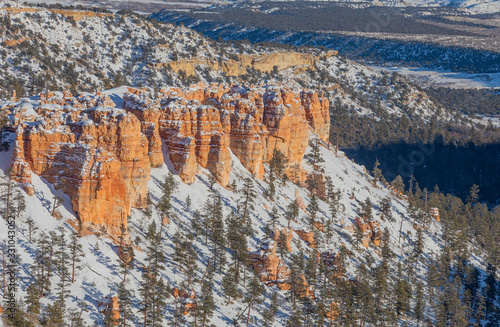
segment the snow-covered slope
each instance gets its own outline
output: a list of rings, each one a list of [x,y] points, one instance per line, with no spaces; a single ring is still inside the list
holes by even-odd
[[[341,204],[345,209],[333,224],[334,232],[332,237],[321,242],[316,251],[337,253],[342,245],[353,253],[347,263],[347,276],[353,275],[358,265],[370,256],[375,263],[380,262],[379,248],[372,246],[364,250],[344,226],[350,226],[358,215],[361,202],[369,197],[374,205],[374,218],[380,220],[379,204],[383,197],[389,197],[394,221],[380,221],[381,230],[389,229],[390,243],[399,261],[410,255],[415,242],[416,232],[409,218],[407,202],[381,183],[374,185],[364,168],[353,163],[340,152],[336,154],[323,143],[320,149],[325,175],[331,178],[334,186],[341,192]],[[77,309],[84,301],[88,306],[88,311],[83,311],[83,318],[89,325],[94,320],[102,322],[103,317],[97,304],[110,294],[116,294],[118,284],[121,280],[116,242],[104,235],[96,234],[80,238],[85,253],[83,268],[77,271],[75,283],[70,286],[70,298],[67,303],[69,309]],[[63,217],[60,221],[51,216],[51,206],[55,192],[54,187],[42,178],[32,175],[35,195],[30,197],[22,193],[27,202],[27,210],[17,222],[16,248],[21,260],[18,276],[19,288],[18,297],[24,297],[27,288],[34,280],[29,271],[29,265],[33,263],[38,247],[34,242],[29,242],[26,219],[32,216],[38,229],[34,234],[34,240],[43,232],[56,231],[61,227],[67,235],[74,230],[68,222],[77,220],[70,206],[70,199],[65,195],[64,208],[59,209]],[[173,235],[178,231],[187,234],[192,233],[191,221],[196,210],[201,210],[210,192],[208,172],[201,169],[192,185],[183,184],[175,175],[178,187],[172,198],[174,214],[170,218],[170,224],[164,226],[163,243],[167,255],[166,270],[161,275],[173,287],[180,287],[183,279],[173,259]],[[257,192],[255,209],[250,216],[254,233],[249,239],[250,250],[255,252],[266,239],[264,228],[270,221],[270,209],[276,207],[280,214],[278,225],[286,226],[285,209],[295,197],[296,189],[308,205],[310,198],[310,192],[289,182],[280,184],[274,202],[263,196],[268,183],[252,177],[233,154],[233,167],[230,178],[240,190],[243,186],[243,179],[250,177]],[[143,211],[134,209],[130,218],[129,229],[132,240],[142,240],[135,251],[136,257],[128,279],[133,298],[134,325],[140,325],[139,300],[139,286],[145,254],[141,248],[148,225],[155,219],[159,227],[161,220],[157,211],[153,209],[152,219],[148,219]],[[212,323],[217,326],[230,326],[232,321],[247,305],[239,301],[227,304],[221,288],[222,275],[216,273],[214,291],[216,310]],[[274,287],[266,287],[265,301],[252,311],[255,326],[261,326],[263,310],[270,305],[271,292],[278,292],[281,303],[274,326],[282,326],[292,311],[290,304],[285,299],[286,292]],[[172,166],[167,158],[162,167],[152,169],[149,190],[153,203],[157,203],[162,195],[161,186]],[[438,252],[442,244],[440,223],[432,222],[425,232],[424,256],[429,257]],[[203,279],[210,250],[205,246],[203,238],[198,236],[193,240],[199,259],[196,279]],[[240,197],[238,193],[215,184],[214,189],[223,198],[225,215],[236,208]],[[302,249],[307,257],[314,256],[316,252],[294,233],[292,244],[294,254]],[[299,219],[290,226],[294,229],[307,231],[311,228],[305,211],[301,210]],[[9,166],[12,153],[0,151],[0,166],[3,175]],[[319,220],[330,220],[328,204],[320,201]],[[7,226],[5,220],[0,220],[0,239],[5,240],[7,236]],[[169,299],[165,321],[171,318],[175,302]],[[55,295],[51,293],[41,301],[45,305],[55,299]],[[186,210],[186,199],[188,194],[192,201],[192,207]],[[423,279],[425,273],[422,266],[416,275]],[[200,295],[200,285],[195,285],[194,290]],[[164,147],[164,159],[168,156]],[[54,275],[53,284],[59,278]],[[324,233],[315,231],[324,238]],[[472,263],[481,266],[477,260]],[[308,171],[313,168],[306,164]]]
[[[84,12],[78,12],[77,20],[73,19],[72,13],[20,6],[14,2],[0,1],[0,17],[4,20],[5,29],[0,23],[0,42],[11,44],[15,41],[20,43],[4,47],[5,55],[0,57],[0,65],[6,68],[0,76],[0,95],[9,96],[12,88],[29,95],[32,90],[36,94],[44,88],[55,90],[69,88],[74,91],[94,91],[122,85],[148,87],[152,92],[163,85],[185,86],[196,82],[259,83],[265,80],[282,82],[302,88],[325,89],[332,104],[338,99],[345,105],[355,107],[358,113],[377,115],[367,104],[379,101],[382,108],[398,116],[408,113],[410,107],[412,114],[427,118],[436,115],[438,121],[454,120],[453,114],[445,112],[407,79],[373,71],[365,66],[341,57],[328,55],[328,52],[315,48],[288,48],[277,45],[256,45],[248,43],[217,43],[188,28],[149,20],[139,16],[123,14],[97,16]],[[280,70],[276,73],[249,69],[238,76],[233,76],[207,66],[206,61],[230,62],[240,55],[261,56],[284,51],[299,52],[316,57],[313,67],[301,66]],[[186,74],[186,68],[174,71],[169,64],[179,64],[197,62],[192,75]]]

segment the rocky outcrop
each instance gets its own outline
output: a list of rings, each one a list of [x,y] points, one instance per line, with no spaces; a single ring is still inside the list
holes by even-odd
[[[106,296],[103,302],[98,302],[98,307],[103,315],[107,315],[110,310],[113,318],[115,322],[119,321],[120,317],[120,310],[119,306],[118,297],[116,296]]]
[[[327,100],[313,91],[299,91],[280,84],[242,85],[207,85],[198,84],[187,89],[169,88],[160,90],[158,97],[152,99],[144,90],[130,89],[123,97],[124,109],[118,109],[109,97],[100,93],[75,97],[68,90],[57,96],[50,92],[40,94],[39,100],[17,100],[14,94],[11,100],[0,104],[11,128],[18,130],[11,168],[13,178],[22,184],[30,195],[34,193],[31,181],[32,172],[43,177],[70,196],[72,207],[86,227],[92,226],[112,234],[118,234],[120,225],[125,224],[132,207],[140,208],[145,205],[150,168],[164,164],[162,141],[168,151],[168,157],[182,181],[192,183],[199,167],[208,169],[221,185],[228,185],[232,163],[231,151],[250,172],[259,178],[264,176],[264,164],[269,161],[275,148],[281,151],[288,157],[288,171],[292,170],[299,180],[304,176],[302,162],[308,142],[310,128],[320,135],[325,135],[329,125]]]
[[[274,228],[272,237],[275,242],[280,242],[282,235],[284,235],[284,239],[286,243],[286,247],[288,251],[288,252],[292,252],[291,241],[293,237],[293,230],[290,228],[285,227],[280,230],[279,228]]]
[[[22,103],[10,109],[14,116],[12,123],[17,129],[17,136],[11,168],[13,179],[30,186],[32,172],[43,177],[70,196],[73,209],[78,215],[84,225],[92,225],[108,232],[117,234],[122,223],[126,226],[131,207],[142,207],[145,203],[147,192],[147,183],[150,177],[150,162],[147,151],[147,139],[141,132],[141,124],[135,116],[120,109],[98,106],[87,110],[83,102],[68,95],[67,99],[60,99],[48,106],[43,103],[37,105]],[[98,103],[107,101],[96,96],[94,100]]]
[[[247,74],[247,69],[251,69],[269,73],[276,69],[279,71],[290,68],[295,67],[302,70],[310,69],[314,69],[315,63],[319,58],[307,53],[289,52],[282,51],[268,54],[254,55],[238,55],[238,60],[229,59],[223,60],[201,58],[189,59],[184,59],[163,63],[156,63],[151,66],[155,69],[160,69],[164,66],[169,66],[174,71],[178,73],[182,71],[189,75],[194,75],[195,71],[197,67],[207,67],[211,70],[224,72],[228,76],[239,76]],[[338,51],[330,51],[325,54],[325,58],[337,55]]]
[[[172,296],[177,299],[179,297],[182,301],[182,306],[183,314],[186,315],[196,310],[197,303],[196,298],[196,294],[194,290],[192,290],[189,292],[183,289],[179,289],[175,286],[171,291]]]
[[[328,142],[329,136],[330,117],[329,112],[329,101],[322,93],[318,94],[317,92],[313,91],[302,91],[301,94],[301,103],[304,107],[307,119],[310,125],[312,126],[319,136],[324,142]]]
[[[358,217],[354,220],[356,225],[360,230],[363,235],[362,244],[364,247],[368,247],[371,241],[375,246],[380,246],[381,241],[382,233],[379,222],[374,220],[366,221],[362,217]]]
[[[260,250],[250,253],[251,263],[254,270],[258,275],[260,280],[269,286],[275,284],[279,286],[285,284],[291,274],[287,266],[276,253],[276,241],[269,241],[261,244]]]
[[[312,231],[298,230],[294,230],[295,233],[310,246],[313,248],[316,248],[316,243],[314,239],[314,232]]]
[[[149,153],[157,153],[158,143],[152,136],[156,134],[156,128],[168,147],[170,160],[182,179],[188,183],[193,182],[198,165],[211,171],[222,185],[227,185],[232,164],[230,150],[249,171],[259,178],[264,178],[264,165],[271,157],[275,148],[287,155],[289,161],[288,170],[293,166],[299,177],[304,175],[302,171],[302,162],[308,142],[309,134],[308,123],[321,136],[329,127],[329,120],[320,123],[318,117],[329,117],[327,100],[312,91],[301,92],[282,85],[267,84],[246,86],[236,85],[206,85],[198,84],[187,89],[171,88],[161,90],[158,99],[152,100],[146,93],[139,90],[132,90],[124,96],[124,105],[126,110],[134,114],[141,121],[142,131],[149,139]]]

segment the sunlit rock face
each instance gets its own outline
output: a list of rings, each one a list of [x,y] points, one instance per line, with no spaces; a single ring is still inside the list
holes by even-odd
[[[232,166],[231,151],[256,178],[264,178],[264,166],[271,158],[274,148],[282,151],[288,157],[288,167],[300,172],[311,129],[323,139],[327,139],[329,125],[328,100],[313,91],[296,90],[280,84],[244,85],[205,85],[199,84],[186,89],[172,88],[162,89],[154,98],[144,91],[133,89],[123,95],[123,109],[116,108],[109,97],[98,92],[94,95],[74,97],[68,90],[57,96],[52,93],[44,93],[36,100],[13,100],[0,102],[4,114],[17,134],[11,167],[11,176],[23,185],[30,194],[34,194],[31,177],[34,172],[65,192],[71,199],[72,207],[83,223],[116,235],[133,207],[144,207],[151,167],[161,166],[165,160],[162,150],[162,141],[168,150],[168,156],[180,178],[187,183],[193,182],[199,167],[208,169],[221,185],[227,185]]]
[[[135,114],[143,124],[143,133],[147,135],[150,142],[150,153],[156,153],[152,132],[156,127],[160,136],[168,145],[170,159],[183,181],[189,183],[193,181],[198,165],[211,171],[219,182],[225,186],[228,182],[232,164],[229,149],[233,152],[247,169],[258,178],[262,178],[264,174],[264,164],[271,158],[274,148],[287,154],[290,166],[297,164],[300,168],[308,142],[310,126],[325,141],[328,137],[329,123],[328,100],[314,91],[304,91],[292,89],[280,84],[269,84],[244,86],[238,85],[207,85],[199,84],[186,89],[170,88],[161,90],[157,98],[152,99],[144,92],[133,90],[124,96],[125,109]]]

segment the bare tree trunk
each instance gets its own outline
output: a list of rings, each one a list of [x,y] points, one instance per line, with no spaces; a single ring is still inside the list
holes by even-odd
[[[249,326],[249,321],[250,317],[251,307],[253,299],[252,297],[249,304],[249,306],[247,318],[247,327]]]

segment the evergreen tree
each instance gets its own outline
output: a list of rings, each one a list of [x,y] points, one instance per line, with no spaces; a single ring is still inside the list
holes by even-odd
[[[286,218],[288,221],[288,227],[290,227],[290,224],[292,220],[296,220],[299,216],[299,207],[295,200],[291,200],[293,201],[287,206],[286,214]]]
[[[26,222],[28,227],[28,231],[29,241],[32,242],[32,237],[35,231],[39,229],[35,226],[35,223],[32,217],[31,216],[27,218]]]
[[[275,148],[273,151],[272,157],[269,163],[271,174],[272,175],[276,174],[276,176],[282,176],[286,167],[288,163],[288,159],[286,155],[281,151]]]
[[[238,273],[237,272],[237,268],[233,265],[231,265],[228,270],[224,276],[222,280],[222,285],[221,285],[225,295],[227,296],[227,303],[232,303],[230,299],[234,299],[238,297],[238,287],[237,289],[238,282],[236,277]]]
[[[255,209],[254,205],[256,196],[256,193],[251,178],[246,177],[244,181],[243,188],[240,190],[241,196],[239,203],[239,211],[241,214],[243,223],[245,223],[251,213],[251,211]]]
[[[405,188],[405,186],[403,180],[399,174],[391,183],[391,186],[393,186],[395,190],[399,192],[399,193],[403,193]]]
[[[245,298],[245,302],[248,303],[247,327],[249,326],[250,318],[252,307],[252,305],[262,304],[262,296],[265,292],[264,287],[261,283],[257,275],[255,273],[252,278],[248,284],[247,290]]]
[[[391,202],[389,197],[384,197],[381,201],[379,206],[382,214],[381,219],[383,222],[386,218],[387,219],[392,222],[394,221],[394,219],[392,215],[391,206]]]
[[[166,286],[160,275],[165,268],[164,264],[165,258],[162,242],[161,231],[157,231],[156,223],[154,221],[149,225],[146,237],[146,257],[147,267],[145,267],[140,284],[139,292],[140,296],[140,312],[142,313],[144,325],[161,326],[163,321],[165,307],[166,305],[165,301],[169,294],[166,290]]]
[[[227,239],[228,249],[231,251],[233,259],[232,269],[231,271],[236,275],[234,275],[236,283],[239,283],[240,274],[241,268],[246,269],[246,267],[249,263],[250,259],[248,253],[248,246],[247,239],[242,229],[241,220],[233,212],[228,216]]]
[[[63,315],[65,314],[66,304],[66,300],[69,296],[70,292],[68,288],[71,280],[70,277],[69,268],[71,263],[71,259],[70,255],[67,250],[67,244],[65,232],[63,228],[59,228],[59,234],[57,240],[57,246],[55,254],[56,259],[55,263],[60,277],[58,285],[57,283],[56,294],[58,299],[57,303],[61,308]]]
[[[15,194],[14,199],[14,200],[16,204],[15,210],[17,215],[17,219],[19,220],[21,215],[22,214],[26,211],[27,205],[26,207],[26,202],[24,196],[20,190],[18,189]]]
[[[131,314],[132,303],[131,299],[133,294],[128,290],[126,286],[126,282],[122,280],[119,284],[117,291],[119,307],[120,317],[118,324],[123,327],[129,326],[128,322],[132,319],[132,312]]]
[[[426,302],[425,297],[423,284],[421,282],[417,282],[416,288],[415,299],[415,304],[413,312],[414,319],[418,320],[417,321],[417,325],[418,327],[423,320],[424,319],[425,305]]]
[[[185,202],[186,211],[190,212],[192,203],[190,195],[187,195]]]
[[[83,251],[83,248],[78,239],[79,237],[77,233],[72,233],[71,235],[71,239],[69,245],[69,249],[71,256],[71,263],[72,273],[71,282],[74,283],[75,281],[75,271],[81,269],[82,267],[80,263],[81,263],[82,259],[85,255]]]
[[[309,141],[310,152],[306,155],[311,159],[311,164],[316,171],[320,171],[318,165],[324,162],[324,160],[321,156],[321,154],[318,139],[314,139]]]
[[[162,185],[162,195],[159,202],[157,206],[159,210],[159,211],[168,216],[169,216],[171,209],[172,209],[171,198],[173,194],[176,190],[177,188],[177,184],[171,172],[169,172],[165,179],[164,183]]]
[[[382,176],[382,172],[380,168],[379,169],[380,163],[377,158],[376,159],[372,173],[373,177],[374,177],[373,182],[375,186],[377,182],[381,180]]]
[[[196,315],[200,317],[200,321],[201,327],[205,327],[210,325],[210,320],[213,315],[215,308],[215,303],[213,297],[213,285],[211,280],[206,280],[202,282],[202,286],[201,291],[198,302]]]
[[[316,218],[316,214],[319,210],[319,204],[316,195],[313,193],[311,197],[310,202],[307,207],[307,210],[310,215],[311,215],[312,219]]]
[[[278,301],[277,292],[273,292],[271,296],[271,300],[270,307],[264,310],[262,314],[263,318],[263,326],[266,327],[271,327],[278,309],[278,305],[279,305]]]
[[[27,293],[25,302],[27,305],[27,311],[35,315],[39,315],[41,311],[41,306],[40,302],[39,291],[36,284],[34,283],[33,283],[29,285],[27,289]]]

